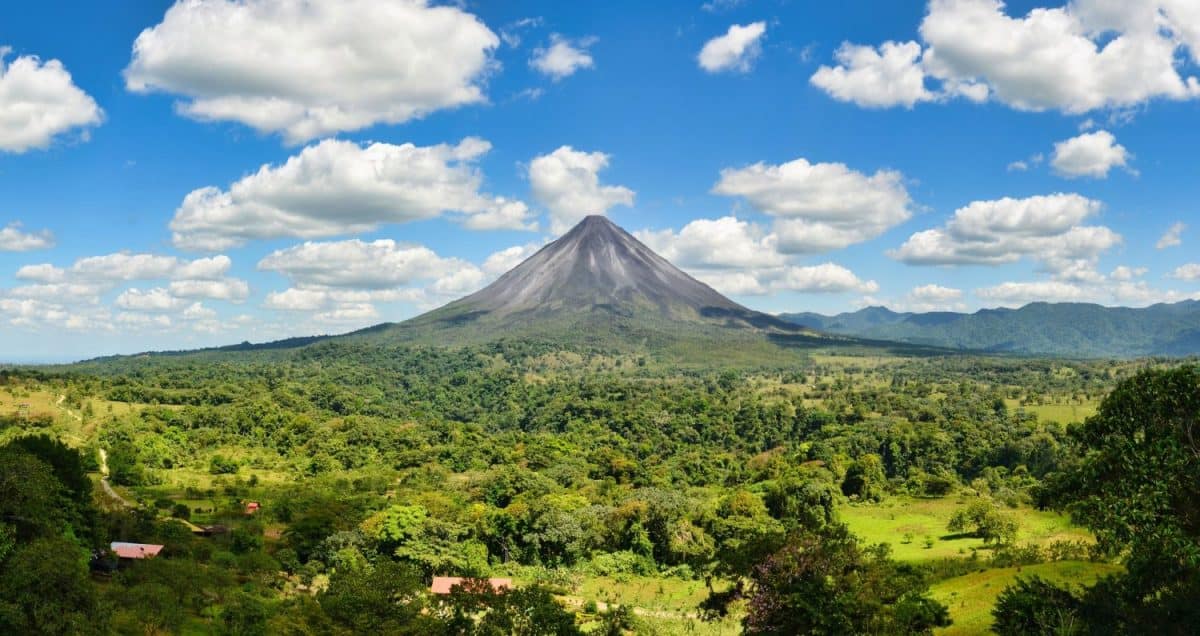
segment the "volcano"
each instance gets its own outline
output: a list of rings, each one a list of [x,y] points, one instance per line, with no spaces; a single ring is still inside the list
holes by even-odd
[[[702,335],[717,336],[729,331],[790,334],[814,332],[740,305],[676,267],[604,216],[588,216],[564,235],[549,244],[480,291],[405,322],[371,327],[359,335],[447,344],[485,341],[503,337],[534,337],[541,339],[580,341],[606,340],[609,336],[664,339]]]

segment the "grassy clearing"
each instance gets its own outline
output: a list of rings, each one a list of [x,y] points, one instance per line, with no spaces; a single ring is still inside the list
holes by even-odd
[[[575,594],[585,602],[590,601],[627,605],[658,612],[670,612],[682,614],[694,614],[700,602],[707,597],[707,589],[703,581],[635,576],[621,577],[585,577],[580,587]]]
[[[1088,417],[1095,414],[1099,405],[1099,401],[1088,401],[1081,404],[1053,404],[1020,406],[1019,400],[1005,400],[1010,410],[1022,409],[1027,412],[1037,416],[1040,421],[1054,423],[1065,424],[1075,422],[1081,422]]]
[[[968,497],[951,496],[942,498],[921,498],[899,497],[889,499],[880,504],[849,505],[840,509],[840,516],[853,532],[868,544],[886,543],[892,547],[894,558],[903,561],[918,562],[969,555],[972,549],[985,549],[983,542],[977,538],[952,534],[946,528],[952,514],[970,501]],[[1091,537],[1086,531],[1070,524],[1068,518],[1060,514],[1023,507],[1007,511],[1018,518],[1020,525],[1017,543],[1045,545],[1057,540],[1090,541]],[[925,547],[925,537],[933,538],[933,547]],[[911,541],[906,543],[906,535],[911,535]]]
[[[1088,586],[1103,576],[1120,571],[1118,566],[1100,563],[1065,561],[1014,568],[991,569],[945,580],[933,586],[931,592],[933,597],[947,605],[954,624],[938,633],[944,636],[961,636],[988,633],[992,620],[991,612],[999,595],[1003,589],[1020,577],[1040,576],[1056,584],[1068,584],[1074,586]]]

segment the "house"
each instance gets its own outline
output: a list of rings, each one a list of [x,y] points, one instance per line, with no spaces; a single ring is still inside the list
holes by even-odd
[[[431,593],[442,595],[450,594],[452,588],[472,579],[460,577],[434,577],[430,589]],[[493,592],[498,593],[510,590],[514,587],[511,579],[507,578],[491,578],[487,579],[476,579],[485,582],[492,588]]]
[[[110,546],[112,552],[121,560],[136,560],[152,558],[158,555],[164,547],[163,545],[134,543],[126,542],[112,542]]]
[[[261,508],[260,503],[255,501],[249,501],[245,503],[245,515],[251,515],[256,514]]]

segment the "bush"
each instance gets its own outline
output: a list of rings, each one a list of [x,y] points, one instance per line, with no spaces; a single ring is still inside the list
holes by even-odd
[[[1022,636],[1037,634],[1063,636],[1081,633],[1082,625],[1079,616],[1081,601],[1069,590],[1058,587],[1037,576],[1027,579],[1020,579],[1001,593],[993,611],[994,622],[993,630],[1001,636]]]

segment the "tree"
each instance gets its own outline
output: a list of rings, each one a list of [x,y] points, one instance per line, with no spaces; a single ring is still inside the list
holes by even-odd
[[[1070,432],[1078,454],[1076,462],[1050,477],[1040,500],[1067,508],[1075,519],[1093,531],[1102,547],[1127,554],[1125,573],[1101,582],[1085,594],[1085,620],[1091,626],[1119,632],[1181,633],[1200,619],[1200,541],[1200,441],[1200,367],[1186,366],[1168,370],[1146,370],[1120,383],[1102,403],[1098,413]]]
[[[956,511],[952,516],[948,524],[948,530],[955,532],[970,532],[983,540],[985,544],[994,542],[1000,544],[1010,543],[1015,539],[1019,529],[1019,524],[1015,518],[1008,514],[1001,512],[990,499],[980,498],[970,504],[965,508]]]
[[[222,632],[229,636],[261,636],[267,634],[267,621],[270,615],[263,602],[258,598],[244,592],[239,592],[231,599],[227,601],[222,611],[221,616],[224,624]]]
[[[1068,636],[1082,632],[1083,625],[1079,616],[1082,604],[1080,599],[1070,591],[1056,586],[1039,577],[1020,578],[1001,593],[992,612],[994,617],[993,630],[1000,636]]]
[[[373,567],[356,570],[337,571],[331,578],[328,589],[317,596],[320,605],[334,622],[353,633],[388,634],[420,634],[435,620],[424,613],[426,587],[418,570],[406,564],[384,561]]]
[[[868,453],[852,463],[848,468],[842,484],[842,493],[848,497],[856,497],[861,500],[881,501],[885,495],[886,479],[881,458],[878,454]]]
[[[447,621],[451,633],[464,633],[476,636],[575,636],[581,633],[576,625],[575,616],[563,608],[547,589],[535,586],[496,592],[485,579],[469,579],[453,589],[451,594],[443,603],[448,606],[450,615]]]
[[[949,624],[947,609],[927,596],[928,587],[921,572],[913,566],[896,563],[890,559],[885,545],[864,551],[845,526],[833,525],[818,533],[805,533],[790,537],[787,544],[757,566],[751,576],[753,586],[743,624],[747,634],[788,635],[819,634],[929,634],[933,628]]]
[[[40,538],[20,547],[10,557],[0,572],[0,634],[80,634],[105,633],[104,618],[99,608],[94,587],[90,580],[85,555],[78,545],[62,538]]]

